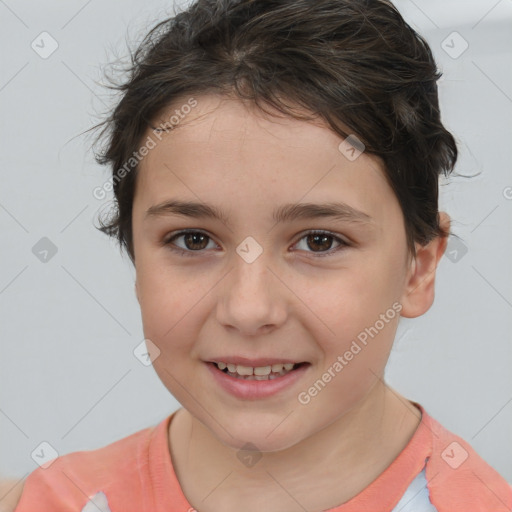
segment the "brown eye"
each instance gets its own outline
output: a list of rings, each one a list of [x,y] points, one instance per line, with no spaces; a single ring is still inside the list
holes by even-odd
[[[205,235],[201,233],[195,232],[191,232],[184,235],[183,236],[184,243],[187,249],[194,250],[200,250],[205,248],[209,244],[205,244],[205,240],[209,238]]]
[[[206,249],[211,238],[203,232],[197,231],[187,231],[183,231],[176,234],[163,243],[169,246],[173,250],[183,254],[190,255],[195,252],[200,252]],[[174,243],[174,240],[183,239],[182,245]],[[176,245],[176,248],[171,247]]]
[[[317,249],[321,251],[328,250],[332,247],[333,237],[329,235],[319,234],[313,234],[307,236],[307,244],[309,248]]]
[[[305,240],[305,244],[303,244],[303,250],[307,252],[315,253],[319,256],[328,256],[349,245],[349,244],[340,238],[328,232],[319,231],[315,231],[306,234],[299,241]],[[332,249],[333,240],[339,244],[336,248]]]
[[[188,230],[179,232],[175,234],[162,244],[168,246],[170,250],[186,256],[193,256],[198,255],[205,251],[208,247],[208,243],[213,241],[210,236],[203,232],[194,230]],[[329,232],[319,231],[312,231],[302,236],[297,245],[305,239],[305,243],[300,250],[314,254],[317,257],[329,256],[350,245],[339,237]],[[333,242],[337,242],[338,246],[332,249]],[[182,238],[181,245],[174,242]]]

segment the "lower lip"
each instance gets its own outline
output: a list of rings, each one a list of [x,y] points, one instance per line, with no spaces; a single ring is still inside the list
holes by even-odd
[[[275,395],[281,391],[292,386],[300,379],[308,369],[311,364],[305,364],[296,369],[291,371],[284,375],[271,380],[248,380],[232,377],[222,371],[213,363],[206,363],[207,367],[221,387],[230,394],[241,399],[252,400],[266,398]]]

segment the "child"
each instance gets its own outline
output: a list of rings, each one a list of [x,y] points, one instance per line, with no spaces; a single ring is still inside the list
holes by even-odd
[[[405,399],[384,383],[383,374],[400,318],[422,316],[433,304],[436,267],[445,249],[451,223],[447,214],[438,211],[438,176],[451,172],[458,156],[453,136],[441,124],[436,82],[440,76],[427,43],[409,27],[387,0],[197,0],[184,12],[155,26],[135,54],[130,78],[121,88],[124,95],[104,126],[109,139],[99,161],[112,167],[117,212],[101,229],[117,238],[136,268],[136,294],[140,305],[148,354],[160,379],[183,407],[157,424],[102,448],[63,455],[28,476],[16,511],[208,512],[257,511],[405,512],[512,511],[512,489],[464,440],[443,428],[418,404]]]

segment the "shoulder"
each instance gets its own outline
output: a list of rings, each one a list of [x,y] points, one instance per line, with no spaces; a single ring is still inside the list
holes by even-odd
[[[425,424],[432,433],[432,451],[426,465],[426,474],[431,502],[440,512],[458,510],[463,510],[467,512],[486,512],[491,510],[495,512],[512,512],[512,486],[493,468],[462,438],[447,429],[423,410]]]
[[[46,467],[39,467],[27,476],[16,512],[32,512],[36,509],[41,512],[60,510],[81,511],[92,497],[103,491],[110,501],[112,496],[121,505],[125,503],[135,504],[141,497],[141,471],[147,469],[148,461],[149,445],[155,426],[146,428],[98,449],[74,452],[60,456],[47,463]]]

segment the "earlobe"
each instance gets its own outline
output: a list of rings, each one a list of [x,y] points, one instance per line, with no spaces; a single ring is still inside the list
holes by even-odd
[[[412,259],[406,280],[405,287],[401,301],[402,305],[401,316],[408,318],[414,318],[420,316],[428,311],[432,305],[435,294],[435,277],[438,264],[446,249],[447,241],[447,237],[438,236],[425,246],[416,245],[416,257]],[[439,212],[440,224],[448,233],[450,226],[450,217],[444,212]]]

